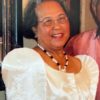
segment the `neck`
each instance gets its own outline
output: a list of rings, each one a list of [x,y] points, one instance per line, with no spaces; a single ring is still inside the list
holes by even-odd
[[[42,47],[42,46],[38,44],[38,46],[50,59],[51,57],[51,59],[55,64],[56,62],[57,67],[58,65],[58,70],[66,72],[66,69],[68,65],[68,58],[65,52],[63,50],[63,54],[62,52],[61,56],[57,55],[57,52],[56,55],[51,54],[51,53]],[[64,61],[65,59],[65,63],[62,67],[62,64],[58,61]],[[57,60],[57,58],[62,58],[59,60]]]
[[[50,54],[55,55],[57,55],[62,56],[64,51],[63,48],[56,48],[46,47],[40,44],[37,45],[43,49],[47,50]]]

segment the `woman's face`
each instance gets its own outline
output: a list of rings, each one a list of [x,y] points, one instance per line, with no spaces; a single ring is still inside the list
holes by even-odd
[[[69,28],[70,30],[69,25],[69,21],[65,14],[64,10],[61,7],[57,2],[51,1],[49,2],[45,2],[37,6],[36,11],[36,12],[38,19],[38,25],[36,29],[37,36],[38,40],[38,43],[45,47],[46,48],[52,48],[54,49],[59,48],[63,48],[63,47],[66,42],[67,39],[68,41],[70,31]]]

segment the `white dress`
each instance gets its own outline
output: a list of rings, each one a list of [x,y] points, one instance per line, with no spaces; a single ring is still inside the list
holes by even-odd
[[[7,55],[4,59],[2,65],[2,74],[3,78],[6,88],[6,92],[7,100],[95,100],[96,91],[97,87],[99,73],[98,71],[98,67],[96,63],[91,57],[83,55],[75,56],[80,59],[82,63],[82,67],[80,72],[77,74],[70,73],[66,73],[59,71],[56,70],[52,68],[47,64],[46,64],[38,53],[32,49],[26,48],[18,48],[20,49],[16,49],[7,54]]]

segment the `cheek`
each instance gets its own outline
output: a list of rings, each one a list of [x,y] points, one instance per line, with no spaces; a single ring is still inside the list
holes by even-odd
[[[67,25],[66,30],[69,34],[70,32],[70,25]]]
[[[66,34],[69,35],[70,35],[70,24],[66,24],[65,31]]]
[[[50,35],[48,35],[50,31],[48,28],[42,27],[40,26],[39,28],[38,26],[37,33],[38,38],[46,38]]]

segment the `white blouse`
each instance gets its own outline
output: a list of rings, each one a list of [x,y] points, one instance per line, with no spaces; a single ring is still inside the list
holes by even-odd
[[[38,53],[32,49],[26,48],[18,48],[20,49],[15,49],[7,54],[2,63],[2,75],[6,88],[6,92],[7,100],[95,100],[96,91],[97,87],[99,73],[97,63],[90,57],[85,55],[81,55],[75,56],[81,60],[82,67],[80,72],[77,74],[70,73],[66,73],[59,71],[56,70],[52,68],[47,64],[46,64]]]

